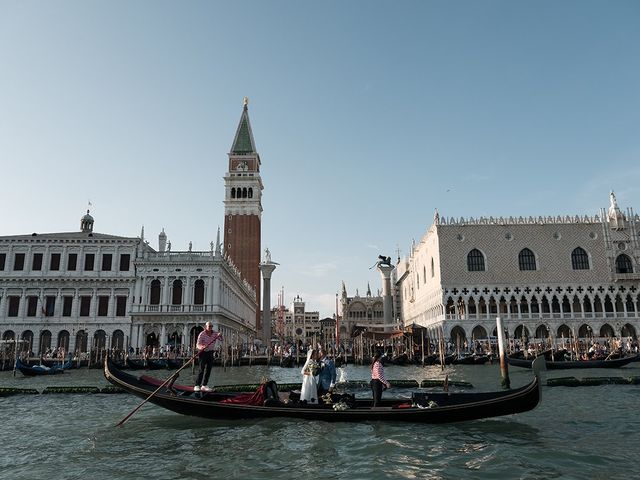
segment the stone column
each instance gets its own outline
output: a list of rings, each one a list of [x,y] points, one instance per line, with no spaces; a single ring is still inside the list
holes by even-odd
[[[393,322],[393,308],[391,288],[391,274],[395,267],[380,262],[377,267],[380,272],[382,277],[383,293],[384,328],[385,333],[392,331]]]
[[[276,264],[272,262],[268,262],[264,263],[261,263],[259,267],[263,278],[263,289],[262,298],[263,302],[262,309],[262,313],[261,317],[262,321],[261,329],[258,330],[259,326],[256,327],[257,332],[261,337],[265,346],[270,346],[272,333],[271,328],[271,316],[270,312],[271,308],[270,299],[270,290],[271,276],[276,267]]]

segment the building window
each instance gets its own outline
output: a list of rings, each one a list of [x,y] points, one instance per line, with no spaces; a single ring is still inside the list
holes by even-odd
[[[14,265],[13,270],[16,271],[22,271],[24,268],[25,253],[16,253],[14,257]]]
[[[129,271],[130,267],[130,254],[121,254],[120,257],[120,261],[119,270],[122,271]]]
[[[73,298],[72,296],[64,296],[63,299],[63,311],[62,316],[66,317],[70,317],[72,312]]]
[[[182,302],[182,281],[180,280],[175,280],[173,283],[172,305],[180,305]]]
[[[0,271],[2,271],[5,269],[6,255],[5,253],[0,253]]]
[[[112,254],[103,254],[102,257],[102,266],[101,270],[104,271],[111,271],[112,265]]]
[[[435,275],[434,262],[433,258],[431,258],[431,277],[433,278]]]
[[[20,297],[18,296],[9,296],[8,299],[8,316],[11,317],[16,317],[18,316],[20,301]]]
[[[89,316],[90,314],[91,298],[90,296],[81,296],[80,299],[80,316],[85,317]]]
[[[620,254],[616,259],[616,273],[633,273],[633,266],[630,258],[625,254]]]
[[[151,282],[150,291],[150,299],[149,301],[150,305],[159,305],[160,303],[161,289],[161,285],[160,280],[155,279]]]
[[[108,309],[109,297],[107,296],[99,296],[98,299],[98,316],[108,316]]]
[[[50,317],[55,315],[55,305],[56,297],[52,296],[47,296],[45,299],[45,316]]]
[[[86,255],[85,253],[84,270],[87,271],[93,271],[94,269],[95,254],[91,253],[87,253]]]
[[[126,312],[127,298],[126,296],[117,296],[116,299],[116,316],[121,317],[126,316]]]
[[[236,190],[234,186],[231,190],[231,197],[232,199],[236,197]]]
[[[537,269],[536,265],[536,261],[534,253],[528,248],[525,248],[519,252],[519,269],[522,271],[531,271]]]
[[[35,253],[33,254],[32,265],[32,270],[34,271],[38,271],[42,270],[43,254],[41,253]]]
[[[473,249],[468,253],[467,258],[468,271],[485,271],[485,264],[484,257],[481,251],[477,249]]]
[[[51,254],[50,263],[50,270],[53,271],[58,271],[60,268],[61,253],[53,253]]]
[[[192,302],[196,305],[200,305],[204,304],[204,281],[201,279],[197,279],[194,285],[194,302]]]
[[[75,253],[71,253],[68,255],[67,270],[70,271],[75,271],[77,268],[77,254]]]
[[[30,296],[28,297],[27,298],[27,316],[30,317],[35,317],[37,313],[37,304],[38,298],[34,296]]]
[[[589,263],[589,259],[588,255],[586,251],[580,247],[576,247],[573,251],[571,255],[572,266],[573,270],[587,270],[590,268]]]

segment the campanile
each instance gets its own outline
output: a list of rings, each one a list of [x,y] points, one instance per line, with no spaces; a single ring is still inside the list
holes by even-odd
[[[230,153],[229,154],[228,171],[225,176],[225,201],[224,244],[225,252],[240,271],[243,277],[256,290],[256,331],[261,329],[260,261],[261,257],[261,222],[262,206],[261,199],[263,186],[260,174],[260,157],[256,150],[248,113],[248,100],[245,96],[243,110]]]

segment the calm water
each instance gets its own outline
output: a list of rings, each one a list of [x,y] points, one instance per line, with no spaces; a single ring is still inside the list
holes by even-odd
[[[640,442],[640,386],[612,385],[592,387],[543,387],[543,402],[534,411],[514,416],[449,425],[413,425],[386,423],[335,424],[287,420],[235,421],[209,421],[181,416],[148,404],[120,428],[113,426],[141,401],[126,394],[108,395],[102,394],[26,395],[0,398],[3,443],[0,449],[0,479],[142,479],[221,478],[263,479],[270,478],[325,478],[374,479],[378,478],[487,479],[528,479],[565,478],[570,479],[639,478]],[[107,384],[99,370],[84,369],[53,377],[27,378],[0,371],[0,385],[42,389],[47,386],[103,386]],[[214,369],[215,384],[254,383],[267,376],[281,382],[299,381],[299,370],[270,367]],[[471,381],[478,390],[499,390],[499,369],[495,366],[447,366],[450,379]],[[419,380],[445,377],[439,367],[386,367],[387,378]],[[640,363],[616,371],[594,370],[587,372],[547,372],[546,378],[569,376],[640,376]],[[346,380],[367,379],[367,368],[348,366],[342,373]],[[529,382],[530,372],[511,367],[512,387]],[[391,389],[385,395],[407,396],[408,390]],[[178,382],[187,383],[191,374],[183,374]],[[153,373],[166,379],[167,372]]]

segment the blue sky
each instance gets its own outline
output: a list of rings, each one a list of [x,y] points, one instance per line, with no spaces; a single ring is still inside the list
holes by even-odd
[[[2,174],[0,235],[76,230],[90,198],[97,232],[137,237],[142,225],[156,247],[158,233],[164,227],[174,250],[207,249],[223,220],[224,174],[244,95],[248,97],[253,133],[263,163],[263,243],[281,265],[273,276],[272,293],[284,286],[287,304],[298,294],[324,317],[335,312],[335,295],[344,279],[350,294],[381,288],[379,273],[369,269],[381,252],[395,258],[398,246],[403,255],[431,224],[435,207],[446,217],[593,214],[608,204],[608,192],[615,189],[621,207],[640,207],[640,4],[636,1],[323,1],[169,2],[165,1],[0,1],[0,163]]]

